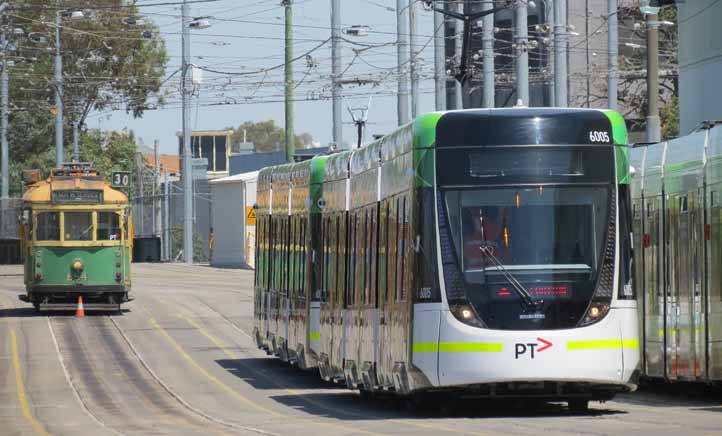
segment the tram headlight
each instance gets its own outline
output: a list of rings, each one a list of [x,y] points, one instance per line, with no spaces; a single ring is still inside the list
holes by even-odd
[[[484,327],[483,323],[477,315],[473,307],[469,304],[459,304],[455,305],[451,305],[450,309],[453,315],[460,321],[468,325],[479,327]]]
[[[580,324],[580,326],[583,326],[595,323],[604,317],[608,312],[610,308],[610,304],[607,302],[592,301],[585,314],[585,315]]]

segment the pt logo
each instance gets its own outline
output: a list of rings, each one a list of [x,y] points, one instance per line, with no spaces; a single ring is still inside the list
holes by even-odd
[[[515,359],[518,359],[528,353],[531,359],[535,359],[535,352],[538,353],[542,352],[553,346],[552,342],[545,340],[541,338],[537,338],[538,342],[534,343],[515,343]]]

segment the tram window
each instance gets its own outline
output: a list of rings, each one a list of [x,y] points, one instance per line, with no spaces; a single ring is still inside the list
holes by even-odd
[[[654,211],[654,204],[650,202],[647,202],[646,209],[646,214],[648,218],[652,216],[652,214]]]
[[[395,302],[396,292],[397,253],[396,249],[397,237],[397,210],[395,207],[393,199],[389,199],[388,205],[389,209],[387,216],[387,263],[388,267],[387,280],[387,298],[389,302]]]
[[[713,207],[718,206],[718,192],[716,191],[711,191],[710,194],[710,205]]]
[[[120,218],[118,214],[114,212],[98,212],[98,219],[97,240],[121,240]]]
[[[59,212],[42,212],[37,214],[37,218],[36,239],[43,241],[49,240],[58,241],[60,240],[60,227]]]
[[[679,198],[680,209],[680,213],[684,213],[688,212],[688,198],[686,195]]]
[[[352,214],[349,225],[349,230],[350,236],[349,241],[351,246],[349,247],[350,251],[348,258],[350,261],[348,267],[348,272],[349,282],[347,288],[347,292],[345,304],[345,308],[354,304],[355,286],[356,260],[356,251],[357,247],[356,242],[356,224],[357,218],[355,214]]]
[[[306,220],[304,219],[301,223],[301,233],[299,237],[299,242],[301,245],[301,284],[299,287],[299,291],[298,295],[305,300],[306,298]]]
[[[70,241],[89,241],[93,239],[93,233],[92,212],[64,212],[64,230],[65,240]]]
[[[401,206],[398,219],[399,227],[399,249],[400,253],[399,260],[400,264],[399,269],[399,284],[397,288],[397,301],[405,301],[405,281],[409,281],[406,276],[407,246],[407,219],[406,215],[407,211],[406,196],[402,196],[404,197],[397,200],[401,200]]]

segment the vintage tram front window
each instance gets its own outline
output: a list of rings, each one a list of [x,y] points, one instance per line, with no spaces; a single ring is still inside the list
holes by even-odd
[[[65,212],[64,217],[64,232],[66,241],[91,241],[93,238],[93,233],[92,212]]]
[[[121,240],[120,218],[117,212],[98,212],[98,219],[97,240]]]
[[[60,241],[60,214],[57,212],[39,212],[37,216],[36,240],[43,241]]]

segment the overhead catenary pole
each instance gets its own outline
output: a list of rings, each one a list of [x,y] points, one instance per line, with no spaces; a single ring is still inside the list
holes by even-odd
[[[293,67],[292,63],[293,55],[293,29],[292,0],[284,0],[283,4],[285,7],[285,98],[285,149],[287,162],[293,162],[295,151],[294,137],[293,110]]]
[[[153,232],[154,236],[159,237],[161,236],[161,208],[159,204],[159,199],[158,192],[160,185],[160,161],[159,142],[156,138],[154,141],[154,179],[152,196],[153,194]]]
[[[1,95],[2,117],[0,123],[1,147],[1,159],[2,185],[0,198],[5,199],[9,198],[9,148],[7,136],[8,132],[8,116],[9,106],[8,101],[9,89],[9,80],[6,45],[7,41],[4,33],[0,35],[0,44],[3,50],[2,67],[2,75],[1,79],[2,83]]]
[[[617,10],[618,6],[617,0],[608,0],[608,107],[613,110],[617,110],[618,106],[618,18]]]
[[[409,120],[409,103],[408,99],[409,95],[407,76],[404,71],[408,66],[409,61],[408,42],[408,31],[407,27],[408,23],[408,10],[409,0],[396,0],[397,30],[397,117],[398,125],[406,124]]]
[[[339,82],[341,79],[341,29],[340,6],[340,0],[331,0],[332,55],[332,121],[333,145],[339,150],[343,145],[342,112],[342,88]]]
[[[549,103],[551,107],[556,107],[555,96],[553,89],[554,67],[555,63],[554,58],[554,52],[553,45],[549,44],[546,52],[548,57],[547,61],[549,76],[552,79],[545,80],[545,84],[550,85],[551,92],[549,94]],[[554,6],[555,0],[546,0],[544,3],[546,4],[545,15],[547,16],[548,30],[547,34],[552,38],[554,26]]]
[[[568,37],[567,26],[567,0],[556,0],[554,4],[554,79],[555,103],[556,107],[568,107],[568,101],[567,52]]]
[[[527,15],[528,13],[527,0],[516,0],[515,9],[515,33],[516,55],[516,70],[517,98],[522,104],[530,106],[529,95],[529,51]]]
[[[73,161],[75,162],[79,162],[80,160],[79,142],[78,137],[78,133],[79,123],[77,120],[73,120],[73,125],[72,123],[73,131]]]
[[[410,58],[409,68],[411,88],[411,118],[414,119],[418,116],[419,100],[419,66],[417,32],[417,2],[414,0],[410,0],[408,9],[409,21],[409,36]]]
[[[463,22],[455,21],[455,30],[454,49],[456,61],[460,64],[461,62],[463,46]],[[463,85],[458,79],[455,82],[454,105],[453,109],[463,109]],[[460,14],[464,14],[465,7],[463,2],[456,3],[457,12]]]
[[[435,99],[435,110],[440,111],[446,110],[446,99],[445,95],[446,89],[446,71],[445,52],[444,25],[445,19],[442,13],[434,11],[434,59]]]
[[[647,82],[648,110],[646,120],[646,141],[652,143],[661,142],[661,126],[659,114],[659,58],[658,35],[658,29],[659,23],[657,14],[646,14],[647,56]]]
[[[63,139],[63,102],[62,97],[63,89],[62,66],[61,41],[60,35],[61,27],[61,11],[57,9],[55,20],[55,69],[54,73],[55,103],[55,132],[56,154],[56,167],[61,168],[64,160]]]
[[[188,86],[189,74],[190,46],[190,26],[189,8],[186,0],[183,0],[182,11],[182,76],[181,80],[182,92],[182,134],[183,138],[182,157],[182,172],[184,205],[183,209],[184,213],[183,226],[183,257],[186,264],[193,264],[193,190],[190,140],[191,136],[190,127],[190,91]]]
[[[492,109],[495,105],[495,76],[494,53],[494,14],[489,14],[482,17],[482,40],[483,62],[483,107]],[[493,3],[482,3],[482,11],[487,11],[493,9]]]

